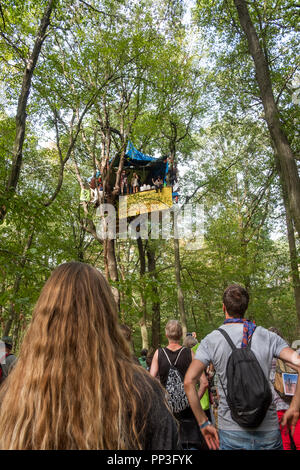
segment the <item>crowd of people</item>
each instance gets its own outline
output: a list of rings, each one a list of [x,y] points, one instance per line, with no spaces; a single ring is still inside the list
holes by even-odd
[[[138,171],[133,171],[129,168],[125,168],[121,171],[119,187],[119,194],[123,196],[151,190],[155,190],[157,192],[161,192],[164,187],[172,187],[175,194],[175,198],[178,198],[178,192],[179,188],[177,167],[169,163],[167,172],[164,175],[156,174],[153,177],[145,179],[145,177],[141,176]],[[97,169],[94,174],[82,183],[81,193],[80,198],[81,202],[96,204],[102,201],[104,196],[103,180],[99,169]]]
[[[1,359],[2,379],[0,389],[0,449],[69,449],[143,450],[268,449],[300,448],[299,430],[300,386],[298,381],[295,395],[283,406],[276,398],[274,371],[278,359],[287,364],[296,375],[299,371],[299,354],[275,331],[268,330],[244,318],[250,299],[247,291],[239,285],[231,285],[225,291],[223,297],[224,324],[198,342],[195,332],[182,338],[182,328],[178,320],[169,320],[165,328],[167,346],[154,351],[142,350],[139,359],[134,355],[130,327],[120,323],[111,288],[99,270],[85,263],[71,262],[62,264],[54,270],[44,286],[33,312],[32,319],[23,341],[17,359],[12,353],[12,343],[9,337],[2,338],[5,348],[5,357]],[[234,408],[233,388],[243,404]],[[253,401],[249,393],[257,394],[257,409],[253,410]],[[282,442],[288,430],[290,447]],[[247,369],[243,369],[243,361],[247,363]],[[264,386],[264,393],[260,393],[260,386]],[[229,374],[234,364],[234,375]]]
[[[150,185],[149,183],[149,178],[146,180],[142,177],[135,171],[133,172],[129,169],[123,169],[121,173],[120,184],[120,194],[123,195],[134,194],[138,192],[142,192],[152,190],[156,190],[156,192],[160,192],[164,187],[171,186],[176,193],[179,189],[178,184],[178,173],[176,165],[173,165],[169,158],[165,159],[168,163],[167,168],[165,174],[155,174],[151,179]]]

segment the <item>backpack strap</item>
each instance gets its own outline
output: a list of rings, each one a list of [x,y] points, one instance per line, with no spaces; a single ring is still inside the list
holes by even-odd
[[[178,355],[177,356],[175,361],[174,364],[172,364],[170,359],[168,355],[165,350],[165,348],[162,348],[162,350],[167,358],[168,362],[169,362],[170,366],[176,366],[178,360],[180,355],[184,348],[185,349],[187,348],[183,347],[182,347]]]
[[[252,349],[251,348],[252,340],[254,334],[256,330],[256,328],[255,328],[248,342],[248,348]]]
[[[174,365],[175,367],[180,356],[182,351],[187,348],[183,347],[182,347],[178,355],[177,356],[177,357],[174,363]]]
[[[172,364],[169,357],[166,352],[164,348],[161,348],[161,349],[164,353],[170,365],[171,367],[172,365]]]
[[[215,331],[219,331],[225,338],[229,344],[232,349],[233,350],[237,349],[235,345],[234,344],[226,331],[221,328],[219,328]],[[248,343],[248,347],[250,350],[251,346],[252,338],[254,334],[255,330],[254,330],[253,334],[252,334]]]
[[[215,331],[219,331],[224,337],[232,349],[233,350],[237,349],[236,348],[236,347],[233,342],[229,336],[226,331],[225,331],[221,328],[219,328]]]

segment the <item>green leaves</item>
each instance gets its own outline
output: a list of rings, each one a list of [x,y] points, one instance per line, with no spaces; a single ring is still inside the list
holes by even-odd
[[[30,318],[33,306],[48,275],[56,265],[73,259],[88,262],[104,271],[103,246],[84,229],[84,221],[93,219],[93,208],[84,209],[79,203],[80,188],[78,174],[83,182],[92,175],[98,163],[115,156],[131,138],[137,148],[150,155],[168,155],[174,142],[179,165],[182,201],[186,198],[205,205],[206,237],[203,249],[193,252],[181,250],[182,282],[189,329],[203,336],[222,321],[222,292],[229,282],[239,282],[249,287],[252,301],[249,314],[266,327],[275,322],[288,337],[296,320],[289,274],[288,255],[277,179],[272,172],[274,168],[273,153],[267,133],[256,81],[247,46],[241,33],[233,0],[199,0],[194,14],[198,25],[197,36],[182,22],[183,14],[181,2],[90,1],[85,3],[68,0],[57,4],[36,70],[29,102],[23,164],[18,188],[5,221],[0,227],[0,313],[4,325],[14,308],[18,315],[12,330],[16,336],[19,318],[26,323]],[[150,273],[140,276],[138,251],[135,242],[117,243],[119,278],[117,285],[121,293],[121,319],[134,328],[136,345],[141,344],[139,323],[145,307],[149,333],[151,328],[152,305],[159,302],[162,328],[171,317],[178,318],[173,241],[154,241],[156,261],[155,276]],[[10,166],[15,129],[14,113],[24,64],[31,49],[45,1],[8,1],[2,2],[5,24],[0,20],[1,77],[3,84],[0,124],[0,189],[4,188]],[[268,57],[276,97],[290,140],[297,149],[296,122],[300,108],[291,104],[291,81],[297,69],[296,8],[289,0],[247,3]],[[62,169],[61,161],[65,158],[62,185],[51,205],[45,208],[45,202],[55,193]],[[273,237],[279,226],[283,237],[280,241]],[[27,247],[31,233],[33,242]]]

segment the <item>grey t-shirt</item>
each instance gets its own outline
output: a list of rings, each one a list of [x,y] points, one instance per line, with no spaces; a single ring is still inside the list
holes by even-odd
[[[223,388],[223,386],[226,392],[226,368],[227,362],[232,350],[227,342],[220,332],[215,330],[202,340],[195,354],[195,359],[200,360],[206,367],[212,363],[218,376],[218,390],[220,398],[218,413],[218,428],[224,430],[246,430],[241,427],[232,419]],[[285,348],[289,347],[287,343],[276,334],[258,326],[253,335],[251,348],[260,364],[267,378],[269,378],[272,364],[273,357],[278,357],[281,351]],[[275,405],[272,403],[261,425],[253,430],[266,431],[270,431],[279,428],[278,420]],[[236,347],[240,348],[243,334],[243,324],[239,323],[227,324],[221,326],[229,335]]]

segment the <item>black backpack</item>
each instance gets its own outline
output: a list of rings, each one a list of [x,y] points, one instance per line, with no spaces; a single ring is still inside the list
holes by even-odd
[[[222,382],[221,382],[231,413],[232,419],[242,427],[249,428],[253,428],[257,427],[261,424],[272,401],[272,395],[269,383],[255,355],[251,349],[251,338],[246,348],[237,348],[232,341],[229,336],[222,328],[217,329],[225,338],[231,347],[232,352],[228,360],[226,368],[227,388],[227,394],[225,391]]]
[[[178,360],[182,352],[185,348],[183,347],[178,354],[174,364],[172,364],[166,352],[162,347],[162,349],[170,365],[169,369],[165,388],[167,392],[167,400],[171,409],[173,413],[178,413],[184,410],[189,407],[189,403],[184,389],[183,378],[180,372],[176,366]]]

